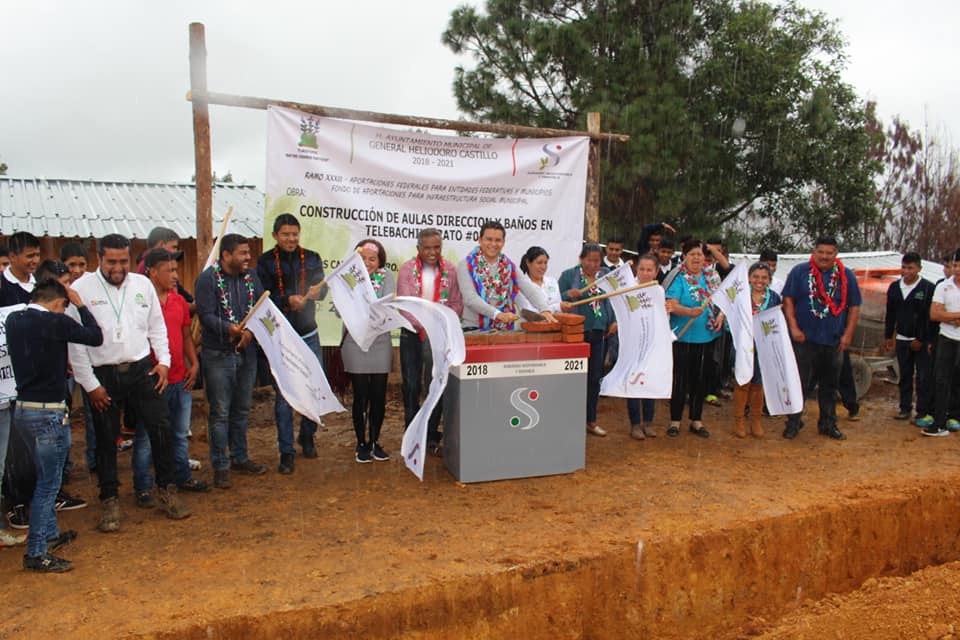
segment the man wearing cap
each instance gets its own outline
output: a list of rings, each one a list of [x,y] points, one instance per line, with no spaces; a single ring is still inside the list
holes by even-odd
[[[284,213],[275,218],[272,235],[277,244],[258,259],[257,275],[276,306],[281,309],[292,327],[303,339],[322,365],[321,349],[318,334],[315,303],[326,295],[326,287],[320,284],[325,277],[320,255],[300,246],[300,223],[292,214]],[[288,474],[294,471],[293,410],[283,397],[274,380],[275,400],[275,419],[277,427],[280,461],[278,469],[280,473]],[[318,457],[313,438],[318,424],[302,416],[298,438],[304,458]]]
[[[128,239],[118,234],[108,234],[99,241],[99,269],[80,278],[72,285],[96,319],[104,334],[103,345],[96,347],[70,346],[69,353],[76,380],[87,391],[92,409],[97,443],[96,451],[97,469],[103,513],[97,528],[103,532],[117,531],[120,526],[116,444],[120,423],[119,403],[133,403],[139,408],[150,440],[161,505],[170,519],[180,519],[190,516],[190,511],[178,497],[174,474],[173,450],[168,409],[162,395],[166,387],[170,358],[166,327],[156,291],[148,279],[141,275],[130,272],[130,247]],[[156,365],[150,356],[151,348],[157,360]]]
[[[195,347],[190,334],[190,314],[187,302],[176,292],[177,276],[177,262],[182,256],[182,252],[172,252],[160,247],[149,250],[144,257],[144,263],[148,276],[156,291],[166,327],[171,360],[167,386],[163,393],[169,411],[174,453],[174,476],[178,489],[197,492],[209,492],[209,486],[205,482],[191,477],[188,452],[188,441],[192,404],[192,390],[199,372],[199,364]],[[138,424],[133,452],[133,473],[138,507],[149,508],[155,506],[151,492],[152,480],[149,475],[150,445],[142,424]]]

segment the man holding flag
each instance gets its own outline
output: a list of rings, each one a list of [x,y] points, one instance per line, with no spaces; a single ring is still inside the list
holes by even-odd
[[[264,291],[257,275],[248,268],[251,257],[248,239],[232,233],[223,236],[219,245],[219,259],[198,276],[195,287],[197,304],[202,330],[202,367],[205,389],[209,404],[208,434],[211,463],[214,470],[214,486],[223,489],[231,488],[230,469],[256,476],[265,474],[266,467],[249,459],[247,449],[247,427],[257,369],[257,357],[252,333],[241,324]]]
[[[292,214],[284,213],[275,218],[272,235],[276,243],[273,249],[265,252],[258,261],[257,274],[275,306],[280,309],[290,326],[302,339],[319,363],[323,363],[316,319],[316,301],[324,298],[327,290],[323,285],[324,273],[320,255],[300,246],[300,223]],[[275,402],[274,408],[280,456],[279,473],[290,474],[294,469],[293,418],[291,407],[280,390],[274,376]],[[305,458],[317,458],[317,453],[314,441],[317,423],[304,415],[301,420],[298,440]]]
[[[859,315],[861,300],[861,294],[853,271],[845,267],[837,257],[838,252],[836,240],[831,237],[821,237],[816,240],[814,252],[808,262],[797,265],[791,270],[783,290],[783,310],[793,342],[803,390],[807,391],[815,384],[819,386],[818,397],[820,413],[818,421],[818,433],[841,441],[847,437],[836,426],[836,395],[843,354],[850,346]],[[783,437],[789,439],[796,438],[802,426],[802,405],[800,411],[788,417]]]

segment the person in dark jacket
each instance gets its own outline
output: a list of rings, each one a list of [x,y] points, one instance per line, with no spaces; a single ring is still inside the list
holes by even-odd
[[[31,293],[31,302],[26,309],[12,313],[7,319],[6,330],[11,361],[17,383],[16,422],[34,438],[34,461],[37,479],[31,503],[27,553],[23,559],[23,569],[48,573],[69,571],[72,563],[49,552],[71,542],[77,535],[75,531],[61,532],[58,527],[55,506],[62,477],[62,471],[69,444],[69,421],[64,400],[67,388],[67,343],[73,343],[98,347],[103,341],[101,329],[77,293],[50,279],[38,284]],[[76,305],[82,324],[63,314],[69,303]]]
[[[315,252],[304,248],[300,243],[300,223],[292,214],[284,213],[275,218],[272,235],[277,244],[258,259],[257,274],[265,289],[269,291],[272,300],[322,364],[321,348],[316,320],[316,301],[324,299],[327,289],[322,283],[324,274],[321,257]],[[277,428],[280,459],[278,470],[285,475],[294,471],[293,412],[274,382],[275,398],[275,420]],[[304,458],[316,458],[318,454],[313,440],[318,424],[302,416],[298,438]]]
[[[930,330],[930,309],[935,286],[920,276],[922,261],[919,254],[911,252],[903,255],[901,267],[902,278],[888,287],[885,321],[885,342],[888,352],[895,352],[900,370],[899,387],[900,391],[899,412],[894,418],[901,420],[910,420],[913,404],[914,381],[917,389],[916,416],[921,422],[925,416],[932,415],[933,389],[929,382],[932,364],[930,355],[932,341],[936,340],[936,334]]]

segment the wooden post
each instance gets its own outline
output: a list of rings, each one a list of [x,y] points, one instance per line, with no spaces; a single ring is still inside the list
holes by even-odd
[[[212,247],[212,217],[213,195],[209,113],[207,94],[205,31],[203,23],[191,23],[189,28],[191,96],[193,116],[195,159],[195,177],[197,240],[197,260],[206,259]],[[198,262],[198,269],[203,265]]]
[[[598,137],[600,133],[600,113],[590,111],[587,115],[587,127],[590,134],[587,177],[584,228],[585,240],[589,242],[599,242],[599,211],[600,189],[600,141]]]

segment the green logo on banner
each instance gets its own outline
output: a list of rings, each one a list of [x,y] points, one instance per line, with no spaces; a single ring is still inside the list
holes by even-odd
[[[301,117],[300,130],[301,134],[298,146],[318,149],[318,144],[316,134],[319,129],[319,121],[311,117],[305,119]]]

